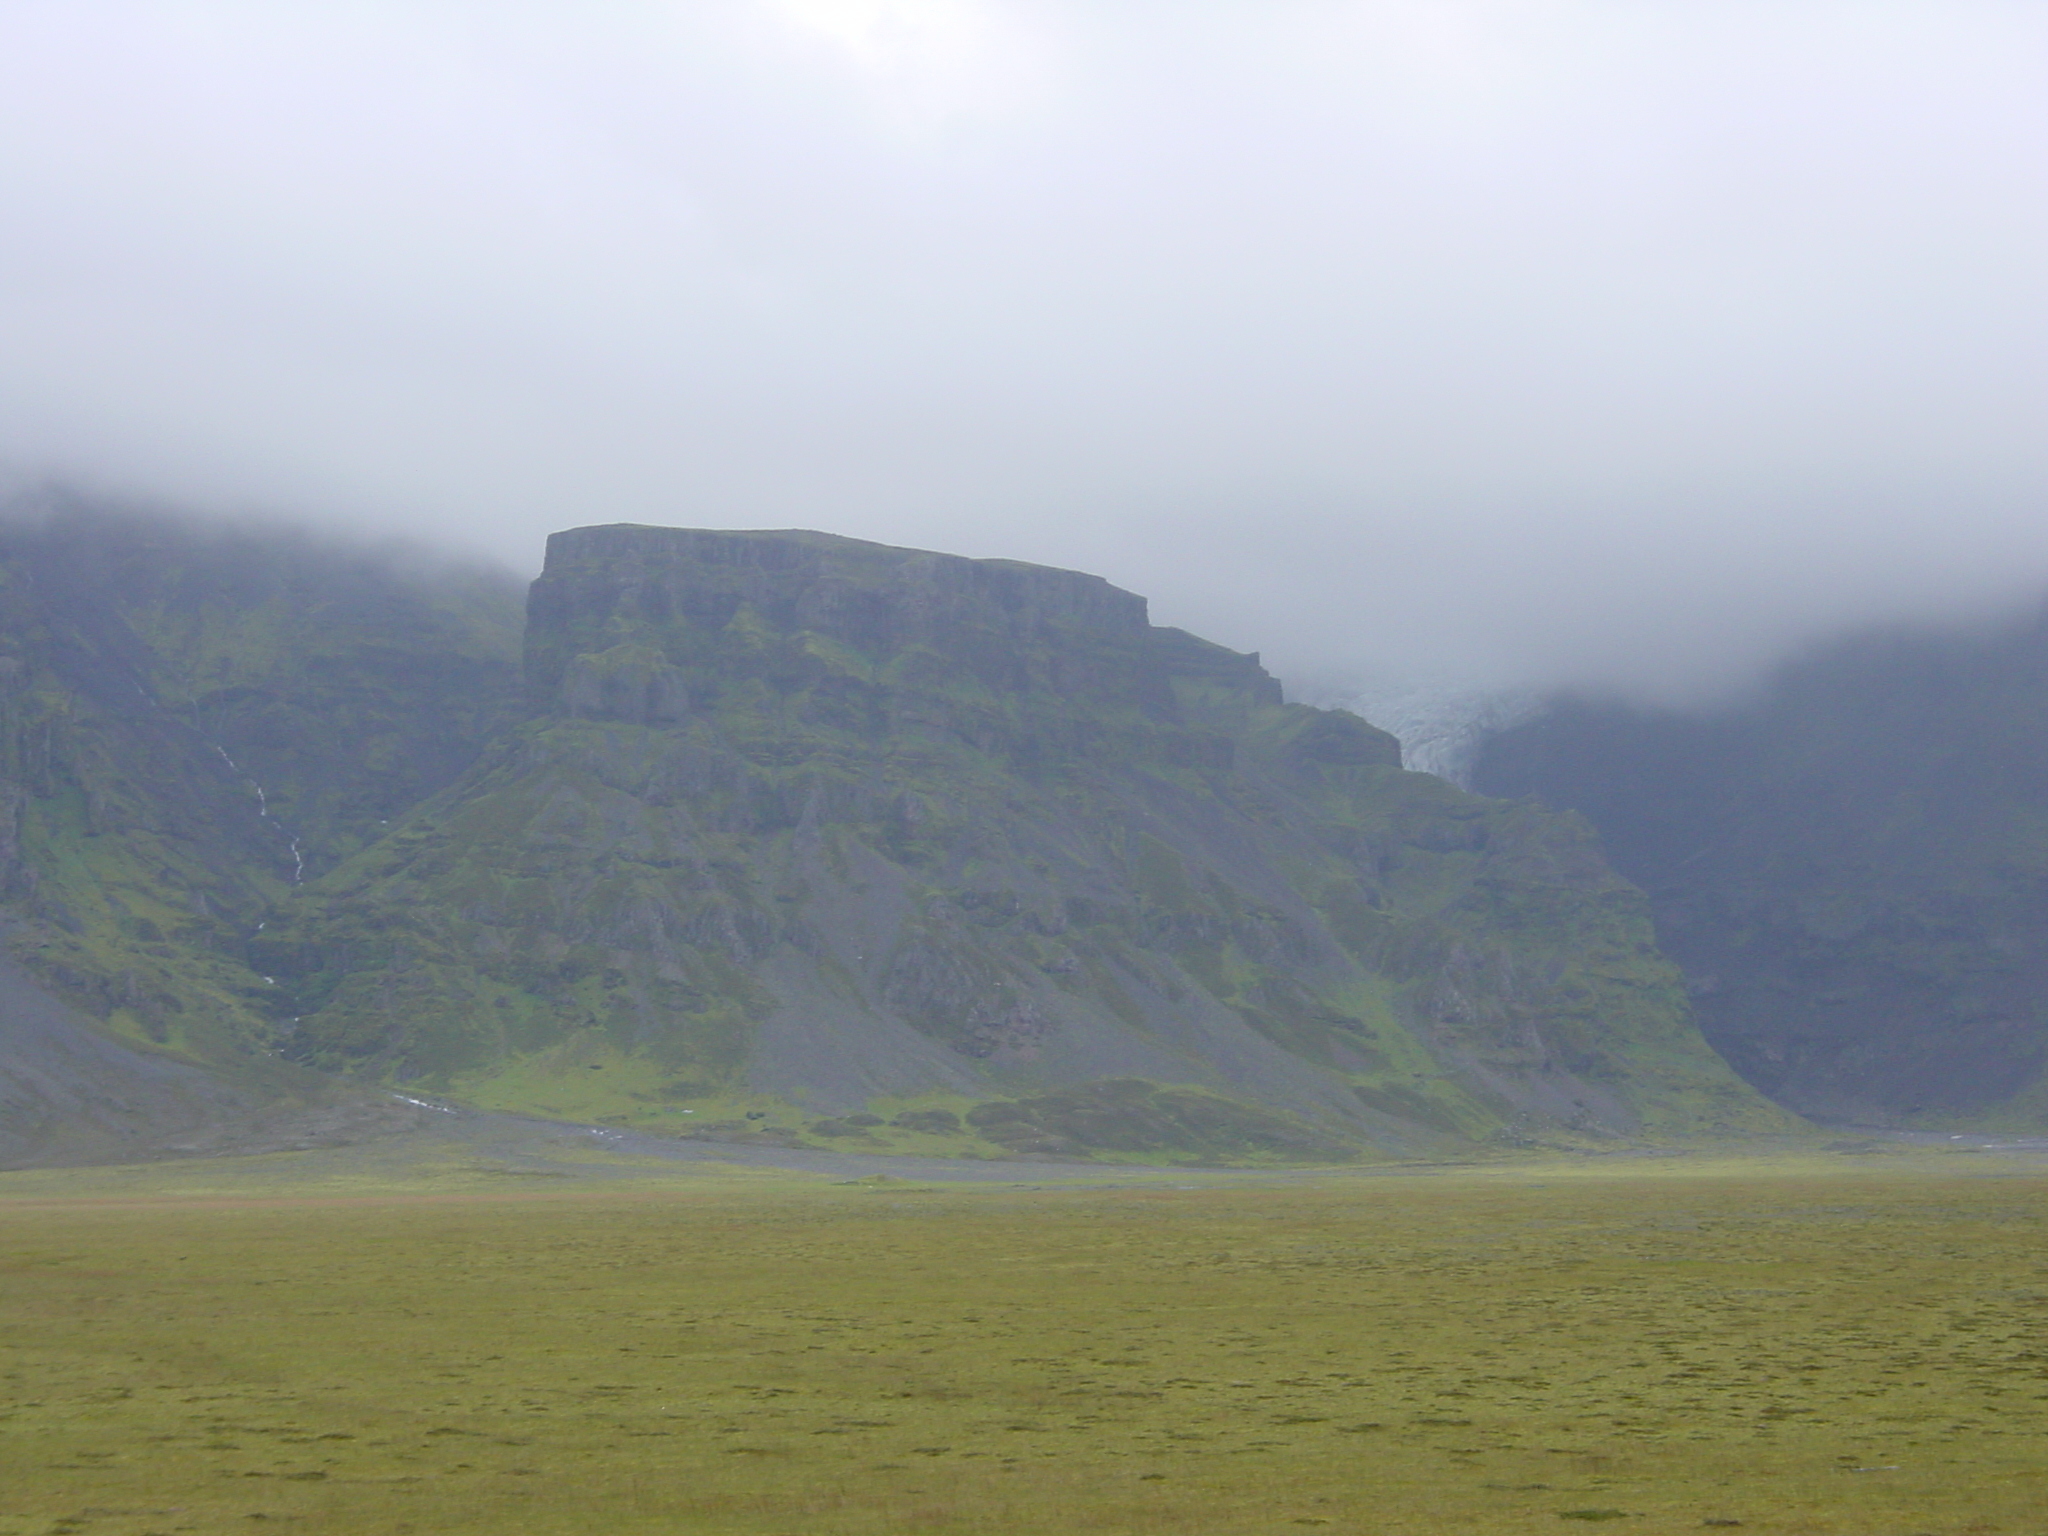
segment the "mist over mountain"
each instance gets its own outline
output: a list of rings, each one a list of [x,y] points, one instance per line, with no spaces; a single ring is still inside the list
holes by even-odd
[[[368,842],[472,759],[516,699],[519,587],[496,572],[279,529],[171,518],[48,493],[10,507],[0,522],[0,984],[0,1084],[7,1154],[209,1140],[222,1124],[284,1101],[322,1102],[329,1088],[279,1065],[270,1038],[274,985],[247,965],[246,943],[279,902]],[[78,1018],[100,1022],[107,1035],[79,1034]]]
[[[1744,700],[1703,711],[1443,688],[1386,694],[1368,706],[1411,736],[1434,774],[1405,766],[1397,740],[1353,711],[1292,704],[1258,659],[1151,622],[1145,601],[1093,575],[800,533],[597,525],[556,534],[539,580],[269,526],[165,516],[49,492],[0,519],[0,1147],[15,1162],[306,1136],[307,1113],[342,1135],[392,1086],[482,1106],[715,1139],[973,1155],[1317,1160],[1465,1144],[1733,1133],[1790,1125],[1759,1096],[1823,1121],[2034,1128],[2048,1117],[2048,853],[2048,622],[1867,633],[1809,651]]]
[[[1687,1530],[2044,1536],[2041,1309],[2048,1184],[2048,4],[2006,0],[379,0],[0,0],[0,1197],[1,1396],[0,1534],[271,1531],[803,1533]]]
[[[1863,624],[1987,613],[2046,587],[2047,228],[2034,212],[2048,148],[2048,11],[1998,0],[1902,0],[1884,5],[1322,0],[1188,7],[997,0],[616,0],[596,8],[490,5],[257,7],[226,0],[113,8],[18,0],[0,70],[0,464],[86,486],[431,538],[534,573],[548,531],[600,521],[788,528],[1092,571],[1151,598],[1157,619],[1261,655],[1303,697],[1438,678],[1481,689],[1578,685],[1682,704],[1737,691],[1798,645]]]
[[[1695,1015],[1709,1040],[1752,1083],[1801,1113],[1871,1123],[2039,1126],[2048,1098],[2048,636],[2040,612],[2020,623],[1958,631],[1894,629],[1841,639],[1786,664],[1752,698],[1711,711],[1664,711],[1612,701],[1567,700],[1485,742],[1472,778],[1483,793],[1522,796],[1587,815],[1616,867],[1649,894],[1661,948],[1685,969]]]
[[[1608,870],[1583,823],[1402,770],[1395,741],[1353,714],[1290,704],[1256,659],[1149,622],[1144,601],[1091,575],[794,532],[721,533],[612,524],[555,535],[514,656],[516,591],[490,573],[428,566],[295,534],[181,523],[58,498],[0,530],[0,639],[6,646],[4,898],[11,965],[46,1002],[4,1018],[22,1111],[60,1128],[61,1058],[142,1101],[150,1074],[205,1071],[240,1105],[390,1084],[499,1108],[731,1139],[987,1154],[1329,1159],[1446,1144],[1734,1131],[1784,1124],[1698,1038],[1639,895]],[[52,1036],[64,1006],[85,1033]]]

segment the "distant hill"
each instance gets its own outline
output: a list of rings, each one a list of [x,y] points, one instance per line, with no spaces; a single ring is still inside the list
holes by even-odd
[[[1615,866],[1649,893],[1663,950],[1684,967],[1705,1034],[1751,1083],[1802,1113],[1864,1122],[2038,1128],[2048,1121],[2048,624],[2036,621],[1989,635],[1877,634],[1840,642],[1785,668],[1752,703],[1699,716],[1569,700],[1488,742],[1475,769],[1478,788],[1581,811],[1597,825]]]
[[[1081,573],[895,549],[814,533],[724,533],[611,525],[557,534],[525,604],[504,580],[287,535],[188,525],[62,503],[0,528],[0,912],[22,974],[129,1052],[204,1068],[239,1094],[315,1093],[319,1083],[399,1084],[485,1106],[723,1138],[970,1154],[1303,1160],[1439,1146],[1784,1126],[1700,1041],[1640,894],[1612,873],[1578,818],[1471,795],[1400,767],[1395,742],[1354,715],[1288,704],[1257,660],[1148,623],[1143,600]]]

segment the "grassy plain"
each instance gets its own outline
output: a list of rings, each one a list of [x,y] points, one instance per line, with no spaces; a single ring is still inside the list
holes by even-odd
[[[1312,1175],[1116,1175],[1120,1183],[917,1185],[720,1169],[634,1182],[502,1177],[459,1164],[385,1183],[308,1180],[311,1155],[142,1170],[0,1175],[0,1536],[253,1533],[732,1533],[736,1536],[898,1536],[902,1533],[1489,1533],[1701,1530],[1890,1536],[2048,1533],[2048,1168],[2013,1158],[1918,1154],[1741,1161],[1694,1158]]]

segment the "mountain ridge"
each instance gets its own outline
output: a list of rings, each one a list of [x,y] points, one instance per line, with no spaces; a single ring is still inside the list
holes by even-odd
[[[1672,974],[1647,946],[1638,895],[1607,873],[1584,825],[1476,798],[1400,766],[1395,742],[1354,715],[1291,704],[1254,659],[1147,622],[1143,600],[1083,573],[903,550],[804,531],[744,533],[612,525],[557,533],[529,601],[526,720],[411,823],[309,892],[306,913],[259,949],[302,1008],[288,1052],[322,1068],[388,1071],[483,1103],[550,1078],[561,1110],[678,1127],[683,1112],[774,1101],[777,1128],[798,1134],[807,1115],[887,1121],[1042,1100],[1039,1120],[1114,1119],[1118,1095],[1152,1105],[1161,1091],[1251,1102],[1282,1114],[1258,1136],[1330,1152],[1538,1125],[1613,1136],[1688,1114],[1644,1089],[1624,1037],[1730,1124],[1757,1110],[1690,1035]],[[1072,1133],[1017,1131],[1011,1140],[1048,1152],[1085,1150]]]
[[[1357,716],[1292,704],[1255,658],[1149,622],[1145,600],[1086,573],[896,548],[802,530],[752,532],[599,525],[556,534],[519,626],[516,591],[495,577],[421,572],[316,540],[184,527],[72,505],[0,534],[0,704],[0,895],[26,972],[113,1037],[279,1094],[403,1084],[490,1107],[688,1135],[958,1155],[1293,1161],[1787,1127],[1699,1041],[1674,970],[1655,950],[1643,897],[1609,869],[1587,824],[1403,771],[1395,741]]]

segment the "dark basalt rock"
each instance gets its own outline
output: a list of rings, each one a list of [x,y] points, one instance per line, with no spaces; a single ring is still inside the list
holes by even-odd
[[[499,1108],[781,1146],[924,1144],[984,1155],[1315,1161],[1490,1137],[1591,1137],[1782,1125],[1698,1039],[1675,971],[1654,951],[1643,897],[1611,871],[1582,821],[1401,771],[1395,741],[1356,716],[1289,704],[1257,659],[1148,622],[1144,600],[1085,574],[906,550],[808,532],[729,533],[610,525],[557,534],[529,595],[521,666],[516,591],[498,579],[300,537],[107,512],[60,499],[0,527],[0,929],[26,986],[79,1031],[0,1082],[21,1159],[148,1144],[153,1115],[189,1146],[213,1145],[193,1123],[295,1102],[349,1120],[359,1100],[322,1098],[339,1078]],[[84,1139],[59,1136],[65,1105],[95,1101],[94,1072],[138,1108]]]
[[[1001,1147],[1023,1114],[1032,1148],[1326,1157],[1533,1121],[1593,1133],[1774,1123],[1692,1033],[1675,977],[1651,948],[1641,898],[1606,869],[1582,824],[1402,772],[1394,740],[1354,716],[1289,704],[1255,659],[1147,622],[1144,600],[1080,573],[903,550],[808,532],[732,533],[608,525],[557,534],[530,596],[525,661],[529,718],[404,827],[309,891],[257,951],[300,1015],[287,1050],[325,1068],[408,1077],[456,1094],[536,1093],[565,1041],[603,1041],[629,1070],[605,1074],[623,1119],[641,1119],[632,1071],[805,1105],[815,1135],[880,1134],[858,1113],[874,1097],[996,1100],[965,1125]],[[1194,1113],[1262,1128],[1204,1141],[1180,1123]],[[953,1111],[913,1111],[895,1125],[931,1132]]]

